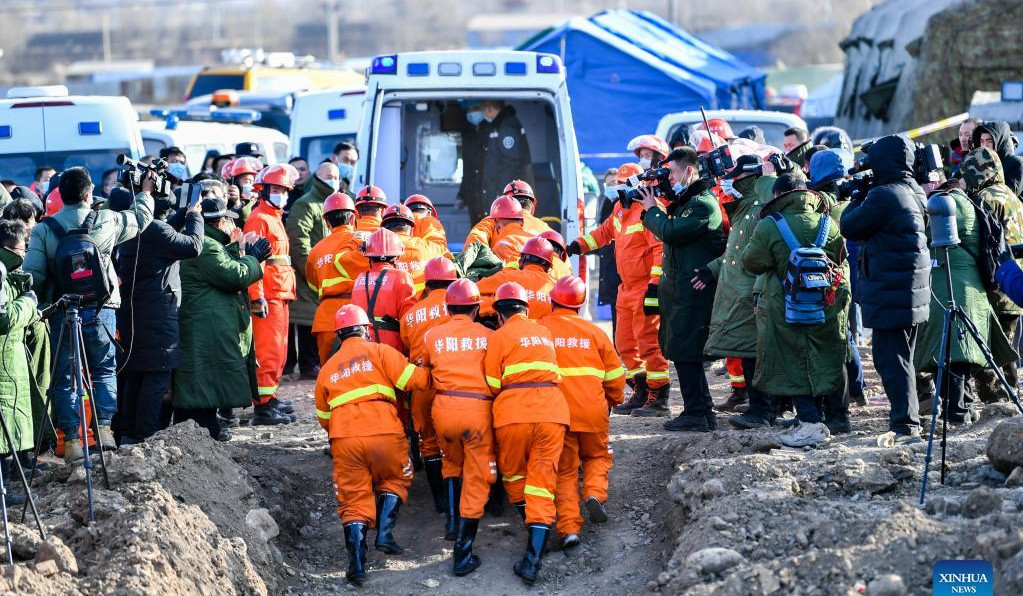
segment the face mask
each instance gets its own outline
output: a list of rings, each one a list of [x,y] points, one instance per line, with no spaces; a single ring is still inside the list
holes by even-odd
[[[252,195],[253,185],[251,184],[241,184],[240,187],[240,193],[243,198],[248,198]]]
[[[480,113],[485,121],[486,120],[488,123],[492,123],[494,120],[494,118],[489,117],[485,115],[480,112]]]
[[[478,126],[484,120],[484,116],[482,112],[477,110],[478,111],[473,111],[467,112],[466,116],[467,120],[470,124],[474,126]]]
[[[734,188],[734,181],[731,179],[722,179],[720,183],[720,187],[724,193],[732,196],[740,200],[743,196],[741,192]]]
[[[345,180],[352,181],[354,173],[354,165],[346,163],[337,164],[339,171],[340,178]]]
[[[279,209],[282,209],[286,203],[287,198],[287,194],[281,193],[270,193],[268,196],[268,202],[275,207]]]
[[[618,197],[618,185],[607,185],[604,189],[604,196],[610,200],[616,200]]]
[[[680,181],[674,184],[672,188],[673,192],[677,195],[682,195],[688,187],[688,184],[684,184]]]
[[[335,192],[339,190],[340,186],[340,179],[335,179],[325,180],[317,178],[322,182],[331,188]]]
[[[178,162],[173,163],[169,164],[167,169],[168,173],[180,180],[184,180],[188,177],[188,173],[186,165],[182,163]]]
[[[639,161],[639,165],[645,170],[649,169],[651,166],[651,158],[641,158]]]

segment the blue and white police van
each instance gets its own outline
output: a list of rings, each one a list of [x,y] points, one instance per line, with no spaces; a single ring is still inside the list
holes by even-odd
[[[334,147],[341,142],[356,143],[356,138],[362,121],[365,86],[352,86],[313,91],[295,92],[291,118],[291,125],[289,136],[293,154],[304,157],[312,168],[332,155]]]

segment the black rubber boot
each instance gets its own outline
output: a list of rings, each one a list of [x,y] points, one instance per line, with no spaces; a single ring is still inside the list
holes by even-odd
[[[269,403],[261,406],[255,406],[251,422],[251,426],[290,424],[292,420],[289,415],[282,413]]]
[[[393,532],[401,505],[401,501],[396,494],[383,492],[379,495],[377,505],[377,532],[375,542],[376,550],[391,554],[403,554],[403,548],[394,541]]]
[[[518,502],[513,504],[518,512],[523,522],[525,522],[526,518],[526,506],[525,502]]]
[[[423,461],[428,482],[433,499],[435,508],[438,513],[445,513],[448,509],[448,501],[445,492],[445,480],[442,475],[442,461],[440,456],[425,458]]]
[[[751,429],[773,426],[773,420],[750,411],[747,412],[740,415],[735,415],[728,418],[728,422],[734,427],[741,429]]]
[[[530,585],[534,584],[536,580],[541,567],[541,560],[543,549],[550,531],[550,526],[543,524],[530,524],[526,550],[522,559],[513,566],[514,573],[521,578],[523,582]]]
[[[445,532],[445,540],[456,540],[459,524],[459,505],[461,489],[461,478],[445,478],[444,483],[447,501],[447,510]]]
[[[366,532],[366,523],[353,522],[344,525],[345,544],[348,554],[348,570],[346,574],[347,580],[357,585],[361,586],[366,576],[366,557],[367,553]]]
[[[480,566],[481,562],[480,558],[472,553],[473,544],[478,530],[479,519],[460,518],[458,524],[457,535],[454,546],[453,563],[453,571],[455,576],[463,576],[469,574]]]
[[[696,432],[708,432],[711,430],[708,424],[707,415],[694,415],[683,413],[677,417],[664,423],[664,429],[671,431]]]
[[[294,414],[294,406],[292,401],[284,399],[274,397],[270,401],[278,410],[286,414]]]
[[[658,388],[649,390],[649,395],[647,400],[643,407],[632,411],[632,416],[641,417],[663,417],[669,415],[668,400],[670,389],[670,385],[665,385]]]
[[[627,401],[613,408],[613,413],[621,415],[630,415],[633,410],[640,408],[645,404],[648,398],[648,391],[647,380],[645,375],[636,375],[629,383],[633,390],[632,394]]]

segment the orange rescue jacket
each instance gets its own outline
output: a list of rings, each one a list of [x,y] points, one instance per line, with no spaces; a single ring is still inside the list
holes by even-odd
[[[496,234],[496,220],[489,216],[484,218],[473,227],[466,239],[465,245],[475,242],[481,243],[492,247],[494,238]],[[536,217],[528,211],[524,211],[522,228],[530,237],[537,236],[543,232],[551,229],[547,223]]]
[[[494,314],[493,306],[494,296],[501,285],[508,282],[515,282],[523,286],[527,293],[529,311],[528,316],[532,319],[538,319],[551,311],[550,292],[556,282],[546,270],[534,263],[529,263],[522,269],[506,268],[491,276],[480,280],[478,286],[482,299],[480,316],[488,316]]]
[[[272,254],[270,258],[262,264],[264,276],[249,287],[249,297],[251,302],[260,299],[296,300],[296,277],[290,261],[289,241],[282,218],[283,211],[261,200],[248,217],[243,228],[244,232],[252,232],[270,242]]]
[[[489,409],[492,392],[485,378],[484,361],[488,348],[489,339],[493,332],[465,315],[453,315],[447,320],[431,328],[424,335],[423,365],[430,370],[433,380],[433,388],[441,404],[457,404],[476,410],[484,404]]]
[[[435,289],[413,305],[402,317],[400,323],[400,335],[402,343],[406,346],[410,360],[418,365],[422,364],[424,347],[423,338],[427,331],[449,319],[445,303],[446,290],[442,289]]]
[[[360,274],[355,281],[353,286],[351,303],[359,306],[364,309],[375,326],[369,327],[370,340],[387,344],[404,353],[406,350],[400,339],[400,319],[416,301],[413,280],[409,274],[384,263],[372,263],[369,270]],[[375,293],[373,308],[368,306]]]
[[[634,285],[658,284],[661,277],[663,245],[642,223],[643,208],[639,202],[633,202],[626,210],[618,200],[613,207],[612,214],[599,226],[591,232],[582,236],[575,241],[583,253],[593,251],[614,242],[617,268],[624,285]]]
[[[311,250],[306,262],[306,278],[311,288],[316,291],[320,300],[314,319],[312,332],[326,332],[334,330],[334,315],[339,308],[350,301],[355,278],[370,267],[368,260],[359,249],[364,241],[364,235],[356,232],[352,226],[344,225],[334,228],[328,236],[316,244]]]

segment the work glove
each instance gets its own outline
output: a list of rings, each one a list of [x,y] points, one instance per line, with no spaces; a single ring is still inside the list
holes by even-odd
[[[733,180],[725,178],[721,180],[720,187],[724,193],[733,197],[737,199],[743,199],[743,194],[734,188]]]
[[[694,289],[701,291],[705,289],[712,288],[716,285],[716,279],[711,271],[708,267],[702,267],[700,268],[694,269],[694,275],[691,279],[691,283]]]
[[[648,284],[647,290],[644,296],[643,307],[643,312],[645,316],[655,316],[659,314],[659,293],[657,284]]]
[[[266,318],[268,315],[268,302],[263,298],[251,301],[250,306],[250,311],[253,317]]]
[[[566,251],[569,257],[582,254],[578,241],[574,241],[569,243],[566,249]]]
[[[264,238],[260,238],[247,246],[246,253],[254,257],[261,263],[269,259],[272,253],[271,247],[269,241]]]

